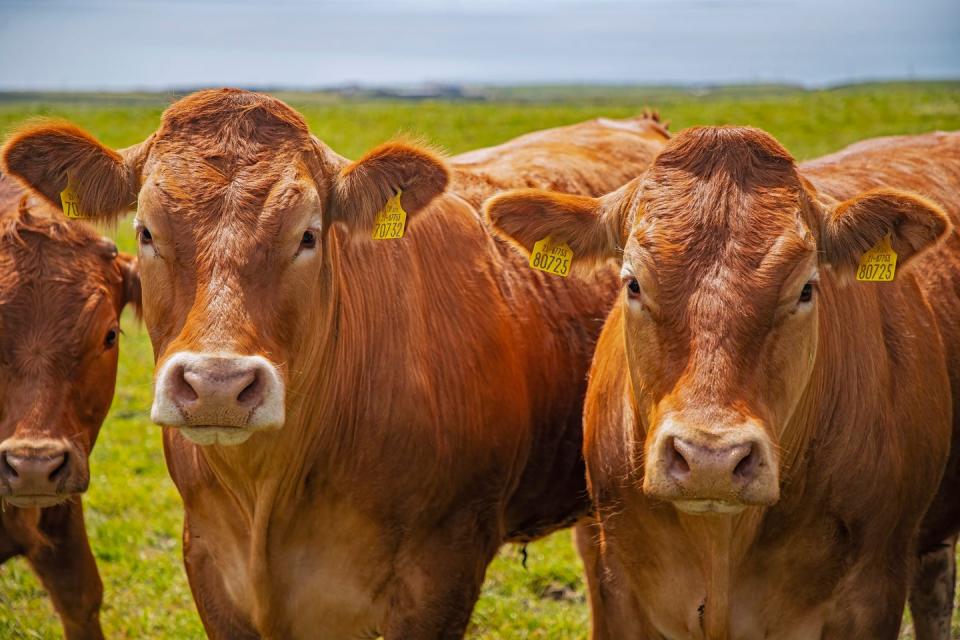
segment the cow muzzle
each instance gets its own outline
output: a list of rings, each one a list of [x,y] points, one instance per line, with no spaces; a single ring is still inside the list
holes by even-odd
[[[0,443],[0,499],[16,507],[48,507],[62,502],[72,495],[84,492],[88,488],[89,476],[86,456],[65,442],[56,440],[37,440],[12,438]]]
[[[283,382],[277,368],[264,357],[227,354],[205,354],[189,352],[178,352],[166,361],[157,375],[151,417],[154,422],[162,426],[179,428],[188,439],[200,445],[220,444],[233,445],[245,442],[254,432],[282,427],[285,417],[285,392]]]
[[[680,510],[693,513],[736,513],[750,505],[772,505],[779,499],[779,480],[778,465],[770,439],[759,424],[749,421],[733,427],[706,431],[690,427],[674,420],[665,420],[651,444],[645,466],[644,493],[653,498],[670,501]]]

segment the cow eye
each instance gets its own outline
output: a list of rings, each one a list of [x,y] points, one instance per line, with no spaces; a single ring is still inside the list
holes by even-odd
[[[316,247],[317,239],[316,234],[314,231],[307,229],[303,234],[300,244],[300,249],[312,249]]]
[[[117,328],[111,328],[107,333],[104,339],[104,344],[105,348],[109,349],[116,345],[119,337],[119,333]]]
[[[152,244],[153,240],[152,235],[149,229],[144,226],[140,226],[138,235],[140,243],[143,245],[148,245]]]
[[[811,281],[805,284],[801,291],[798,302],[801,303],[806,303],[810,302],[813,298],[815,286],[815,282]]]
[[[631,276],[625,279],[625,283],[629,297],[635,299],[639,297],[641,292],[641,287],[637,279]]]

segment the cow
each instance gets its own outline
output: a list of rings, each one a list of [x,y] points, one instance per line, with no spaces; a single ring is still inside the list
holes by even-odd
[[[944,471],[957,423],[953,410],[960,373],[960,336],[955,321],[960,311],[960,239],[951,228],[960,215],[960,133],[940,133],[867,142],[831,157],[801,165],[769,134],[750,127],[702,127],[675,134],[645,173],[601,199],[529,189],[498,194],[484,206],[491,223],[526,251],[543,235],[568,244],[585,271],[612,258],[621,265],[622,291],[599,338],[585,402],[584,451],[597,524],[578,528],[578,541],[588,572],[596,638],[896,638],[915,565],[915,550],[932,553],[957,531],[957,518],[937,503],[923,519],[943,477],[945,499],[956,511],[956,485]]]
[[[135,257],[118,252],[115,244],[82,224],[67,222],[59,212],[27,198],[20,187],[7,177],[0,177],[0,507],[0,563],[20,554],[25,557],[49,593],[69,640],[103,638],[98,616],[102,598],[102,585],[85,530],[81,494],[87,489],[90,477],[88,459],[114,395],[120,335],[119,318],[125,305],[139,306],[139,288]]]
[[[571,524],[590,510],[581,451],[583,394],[594,342],[618,287],[614,270],[565,280],[531,270],[506,241],[493,237],[477,206],[500,187],[523,184],[596,195],[612,190],[645,168],[669,136],[656,118],[590,121],[447,160],[421,145],[389,141],[350,163],[311,134],[301,115],[277,99],[243,90],[200,91],[169,106],[157,131],[143,142],[117,153],[66,122],[16,132],[1,151],[5,168],[55,205],[61,189],[71,188],[83,213],[111,219],[135,206],[144,312],[156,359],[152,420],[163,426],[167,465],[185,506],[184,562],[205,631],[213,638],[437,638],[463,635],[490,559],[504,542],[526,541]],[[371,239],[379,213],[391,216],[390,240]],[[542,168],[524,173],[511,156]]]

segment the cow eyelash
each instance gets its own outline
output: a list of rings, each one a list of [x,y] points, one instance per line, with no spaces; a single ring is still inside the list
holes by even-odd
[[[816,294],[818,282],[815,278],[808,281],[802,288],[798,298],[798,304],[806,304],[811,302]]]
[[[307,228],[302,235],[297,249],[293,257],[295,259],[301,255],[304,251],[312,251],[316,249],[319,243],[319,232],[314,228]]]
[[[119,339],[120,333],[120,329],[114,327],[109,330],[105,336],[104,341],[104,346],[106,349],[110,349],[114,347],[117,343]]]
[[[147,227],[142,225],[138,225],[136,229],[137,237],[140,244],[145,245],[151,245],[153,241],[152,233],[150,231]]]

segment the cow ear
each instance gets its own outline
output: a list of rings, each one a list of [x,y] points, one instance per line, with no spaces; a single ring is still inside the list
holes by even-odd
[[[535,243],[549,236],[553,242],[563,242],[569,245],[578,261],[585,259],[594,263],[613,257],[619,258],[625,239],[625,212],[618,192],[599,198],[564,194],[534,189],[519,189],[505,192],[489,199],[484,206],[485,213],[492,226],[502,235],[513,241],[526,253],[530,253]]]
[[[132,305],[138,319],[142,317],[142,292],[137,257],[122,252],[117,255],[116,260],[119,267],[123,280],[123,305]]]
[[[401,192],[400,204],[409,217],[419,213],[435,198],[444,192],[449,181],[449,172],[445,163],[437,154],[425,148],[402,142],[390,142],[374,148],[357,161],[347,165],[340,173],[335,184],[332,222],[337,222],[358,233],[369,234],[373,229],[376,216],[397,193]]]
[[[118,152],[104,146],[89,134],[70,123],[42,123],[29,125],[13,134],[0,152],[4,171],[18,178],[52,205],[62,210],[61,193],[69,184],[75,195],[80,213],[85,217],[113,219],[135,207],[138,189],[134,175],[133,164]],[[131,149],[138,150],[140,145]]]
[[[889,234],[891,246],[897,255],[897,267],[902,266],[943,237],[951,226],[946,213],[935,203],[919,195],[894,189],[877,189],[842,202],[829,212],[826,221],[823,241],[826,261],[839,273],[849,275],[855,271],[863,254]]]

